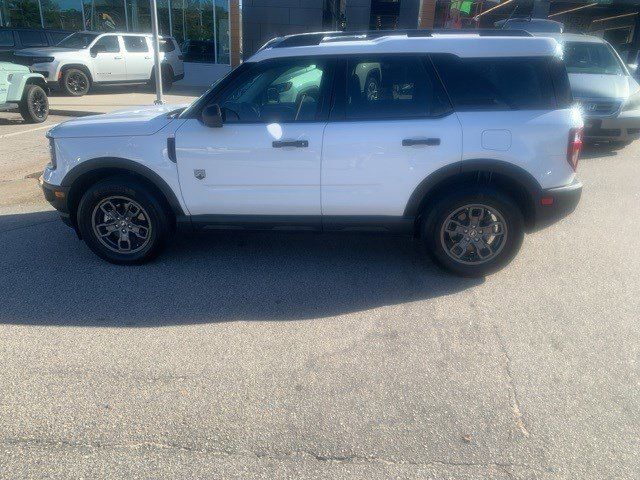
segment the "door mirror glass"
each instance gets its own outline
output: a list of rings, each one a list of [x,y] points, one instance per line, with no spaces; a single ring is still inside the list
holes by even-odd
[[[638,64],[633,63],[631,64],[627,64],[627,67],[629,71],[632,75],[636,73],[638,69]]]
[[[223,126],[223,122],[222,113],[220,108],[218,104],[214,104],[206,106],[202,112],[202,121],[205,126],[212,128],[219,128]]]
[[[91,49],[91,55],[94,57],[96,57],[98,53],[105,53],[107,50],[106,46],[103,44],[95,44]]]

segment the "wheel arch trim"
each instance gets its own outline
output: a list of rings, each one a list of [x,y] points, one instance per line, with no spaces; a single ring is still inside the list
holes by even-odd
[[[134,161],[117,157],[101,157],[85,161],[76,166],[67,172],[60,183],[62,187],[72,188],[76,181],[86,174],[100,170],[118,169],[131,172],[142,177],[156,187],[162,193],[173,212],[176,216],[184,216],[184,210],[175,192],[161,176],[148,167]]]
[[[528,172],[521,167],[502,160],[488,159],[470,159],[447,165],[433,172],[420,182],[409,198],[404,211],[404,216],[417,218],[424,201],[431,192],[443,182],[465,173],[469,173],[477,171],[500,174],[522,186],[533,202],[538,195],[542,188],[537,180]]]

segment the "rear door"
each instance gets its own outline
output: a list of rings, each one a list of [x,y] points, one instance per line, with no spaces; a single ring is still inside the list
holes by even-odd
[[[321,185],[323,221],[327,226],[344,216],[402,216],[412,192],[427,175],[443,166],[461,160],[462,138],[461,127],[427,57],[423,55],[362,55],[343,59],[336,84],[336,102],[324,135]]]
[[[153,55],[147,38],[143,36],[125,35],[123,36],[125,51],[125,58],[127,74],[127,80],[149,80],[151,76],[151,72],[153,67]]]

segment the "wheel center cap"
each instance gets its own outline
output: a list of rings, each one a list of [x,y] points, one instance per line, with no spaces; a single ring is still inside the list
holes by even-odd
[[[469,234],[471,235],[469,236],[473,236],[472,237],[476,235],[476,231],[475,230],[471,230]]]

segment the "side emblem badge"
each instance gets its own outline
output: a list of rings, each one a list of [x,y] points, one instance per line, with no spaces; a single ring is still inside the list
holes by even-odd
[[[195,178],[199,180],[203,180],[206,176],[206,171],[203,169],[194,169],[194,174]]]

